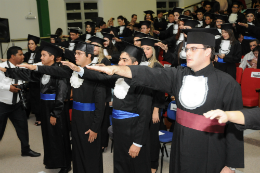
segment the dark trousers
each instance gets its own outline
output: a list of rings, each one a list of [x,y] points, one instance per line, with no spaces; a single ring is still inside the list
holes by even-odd
[[[16,131],[17,135],[21,142],[21,150],[22,152],[26,152],[30,150],[29,142],[28,125],[26,114],[24,110],[22,109],[22,105],[20,101],[19,103],[12,105],[10,105],[0,102],[0,141],[1,141],[4,134],[7,122],[8,117],[12,123],[13,124]]]

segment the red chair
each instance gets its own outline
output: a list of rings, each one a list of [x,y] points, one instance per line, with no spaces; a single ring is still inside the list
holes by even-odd
[[[72,109],[69,109],[70,121],[72,121]]]
[[[256,91],[257,88],[260,88],[260,69],[258,69],[246,68],[243,73],[241,83],[242,97],[243,101],[243,105],[247,107],[253,107],[258,106],[258,94]]]
[[[243,69],[239,67],[236,67],[236,80],[240,85],[241,83],[242,75],[243,73]]]
[[[172,64],[166,61],[163,61],[164,57],[163,59],[163,51],[160,47],[159,57],[158,55],[158,61],[164,66],[166,64],[167,64],[171,65]]]

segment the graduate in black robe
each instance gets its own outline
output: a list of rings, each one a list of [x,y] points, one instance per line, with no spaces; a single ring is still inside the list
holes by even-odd
[[[113,87],[114,89],[112,121],[113,125],[114,157],[114,173],[151,173],[150,161],[149,138],[149,123],[151,119],[152,103],[152,91],[143,87],[130,86],[128,85],[130,81],[119,76],[110,76],[86,69],[87,68],[81,69],[75,68],[74,64],[67,62],[62,62],[69,66],[80,74],[83,79],[94,80],[94,81],[98,80],[107,86]],[[122,53],[120,57],[119,66],[132,65],[137,66],[141,61],[143,53],[142,49],[132,45],[128,45]]]
[[[215,109],[221,109],[225,111],[243,109],[241,90],[239,84],[230,76],[213,67],[211,62],[214,58],[214,50],[215,42],[214,35],[204,32],[188,32],[187,43],[187,67],[170,68],[160,69],[154,69],[147,67],[139,66],[119,67],[121,66],[101,67],[88,67],[88,69],[96,70],[110,74],[115,74],[132,79],[131,85],[144,86],[156,90],[163,91],[175,96],[177,107],[177,114],[172,143],[171,147],[170,170],[171,173],[192,173],[196,172],[205,173],[218,173],[222,171],[230,172],[236,168],[240,168],[244,167],[244,154],[243,133],[235,128],[234,123],[229,123],[222,125],[217,122],[205,118],[202,113]]]
[[[241,60],[242,53],[241,52],[241,47],[240,43],[236,40],[234,36],[232,24],[222,24],[221,27],[222,33],[221,42],[219,46],[219,49],[215,51],[218,53],[215,58],[215,64],[214,62],[215,68],[216,68],[229,74],[235,79],[236,79],[236,63],[239,63]]]
[[[34,115],[35,113],[36,120],[35,125],[37,126],[41,124],[41,120],[40,113],[38,108],[40,103],[40,83],[38,82],[29,82],[29,89],[27,93],[27,106],[28,106],[26,111],[27,113],[28,118],[30,114],[31,111]],[[26,62],[29,64],[37,63],[41,62],[41,49],[36,45],[40,43],[40,38],[32,35],[28,34],[28,53],[27,51],[24,55],[24,62]]]
[[[73,172],[78,173],[103,173],[103,163],[101,147],[101,142],[100,129],[104,114],[105,92],[105,87],[98,83],[93,81],[88,80],[80,79],[77,73],[73,73],[69,68],[64,66],[56,67],[42,66],[38,66],[37,71],[40,73],[47,74],[58,77],[70,78],[71,84],[73,88],[73,99],[72,122],[72,145],[73,167]],[[93,60],[94,46],[90,44],[82,43],[77,44],[75,56],[77,61],[77,65],[84,67],[87,65],[92,65],[91,61]],[[32,70],[36,69],[36,66],[23,65],[23,66]]]
[[[120,57],[120,53],[117,49],[116,46],[113,45],[112,40],[114,36],[113,34],[107,33],[102,33],[104,37],[103,36],[104,40],[107,40],[102,44],[104,45],[103,52],[105,57],[110,60],[111,64],[111,65],[115,65],[119,63],[118,62]]]
[[[81,35],[80,38],[81,40],[86,41],[93,36],[95,36],[95,23],[93,22],[87,21],[86,23],[85,21],[86,33]]]
[[[61,168],[60,173],[68,173],[71,169],[71,151],[68,122],[68,119],[64,111],[64,101],[66,97],[68,90],[66,79],[58,77],[52,77],[48,75],[43,75],[39,73],[25,69],[17,69],[7,69],[6,76],[17,79],[34,82],[35,81],[41,81],[40,86],[40,93],[41,97],[40,104],[41,122],[43,142],[44,152],[44,158],[43,162],[47,169],[52,169]],[[62,54],[62,50],[59,48],[49,43],[43,41],[41,42],[42,52],[42,60],[43,64],[47,66],[58,67],[58,65],[55,61],[55,57],[60,54]],[[52,54],[51,57],[47,55]]]

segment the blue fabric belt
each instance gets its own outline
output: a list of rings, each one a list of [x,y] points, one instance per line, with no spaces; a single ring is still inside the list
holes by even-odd
[[[184,63],[180,65],[183,67],[187,67],[187,63]]]
[[[73,102],[73,109],[75,109],[81,111],[95,111],[95,103],[82,103],[74,101]]]
[[[56,98],[56,94],[44,94],[40,93],[40,96],[41,100],[55,100]]]
[[[247,40],[252,40],[256,39],[256,38],[249,36],[244,36],[244,39]]]
[[[137,117],[140,115],[138,114],[129,112],[120,110],[113,109],[112,116],[113,118],[118,119],[123,119]]]
[[[218,57],[218,62],[221,63],[227,63],[223,61],[224,60]]]

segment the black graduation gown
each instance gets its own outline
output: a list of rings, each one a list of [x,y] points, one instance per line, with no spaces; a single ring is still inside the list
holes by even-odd
[[[150,161],[149,138],[149,123],[151,118],[152,100],[152,95],[151,90],[147,89],[143,87],[137,87],[131,85],[129,89],[127,94],[124,99],[120,99],[115,96],[113,98],[113,108],[117,110],[125,111],[139,114],[139,116],[137,117],[122,119],[112,119],[113,127],[114,153],[114,173],[151,173]],[[82,78],[93,80],[97,80],[103,83],[107,86],[114,87],[117,79],[121,77],[114,75],[115,76],[110,76],[94,71],[89,70],[84,67],[84,74]],[[142,145],[142,147],[137,158],[131,158],[128,153],[129,149],[133,142]],[[124,79],[126,83],[131,82],[127,79]]]
[[[103,163],[101,147],[101,142],[100,129],[104,113],[105,93],[105,87],[96,82],[85,80],[79,88],[73,88],[73,101],[84,103],[95,103],[96,111],[80,111],[73,108],[72,113],[72,123],[71,127],[72,135],[72,145],[73,167],[73,173],[103,173]],[[63,66],[59,67],[38,66],[38,72],[55,76],[60,76],[66,78],[71,78],[71,70],[68,68]],[[98,134],[96,139],[92,143],[88,142],[89,135],[84,133],[90,129]]]
[[[238,110],[243,108],[241,90],[238,83],[228,75],[215,68],[211,64],[197,72],[193,72],[190,68],[185,67],[158,69],[153,69],[146,67],[129,66],[132,72],[132,85],[145,86],[155,90],[159,90],[175,96],[177,107],[181,110],[203,116],[202,114],[211,110],[220,109],[225,111],[234,110]],[[170,173],[192,173],[196,172],[205,173],[219,173],[225,165],[226,166],[236,168],[244,167],[244,158],[243,133],[235,128],[235,124],[231,123],[226,124],[224,133],[212,133],[200,131],[183,126],[176,121],[171,148],[170,169]],[[183,80],[186,75],[207,77],[208,92],[203,105],[194,109],[187,109],[180,103],[179,96]]]
[[[151,166],[152,169],[158,169],[159,164],[158,159],[159,161],[160,144],[159,139],[159,134],[158,134],[160,126],[160,122],[154,123],[153,124],[152,117],[151,115],[150,122],[150,142]],[[152,110],[152,114],[154,107],[159,108],[159,120],[160,118],[160,114],[161,110],[165,108],[165,104],[164,106],[165,100],[165,93],[160,91],[153,91]],[[162,68],[164,67],[160,64],[156,62],[153,68]]]
[[[245,125],[242,125],[236,124],[236,127],[240,130],[251,129],[256,130],[260,130],[260,113],[259,108],[253,108],[251,109],[246,109],[240,110],[244,115],[245,121]]]
[[[223,59],[225,63],[221,63],[217,62],[214,63],[215,68],[216,68],[229,74],[235,79],[236,79],[236,63],[239,63],[241,60],[242,53],[241,52],[241,46],[239,42],[238,41],[234,41],[233,45],[231,45],[231,47],[230,51]],[[217,50],[216,52],[218,52]]]
[[[43,141],[44,153],[44,158],[43,162],[47,167],[56,168],[65,168],[71,166],[71,151],[68,122],[67,123],[68,119],[64,111],[64,101],[66,97],[68,91],[66,79],[57,77],[51,77],[48,83],[44,85],[40,82],[41,94],[56,94],[56,100],[40,100],[40,104],[41,106],[37,108],[40,109],[41,119],[41,124]],[[36,72],[25,69],[7,69],[6,75],[12,78],[16,78],[27,81],[40,81],[43,75]],[[54,126],[50,124],[50,116],[56,117],[56,125]],[[51,67],[59,66],[55,62]]]
[[[174,35],[173,32],[175,22],[174,24],[170,26],[170,27],[165,30],[160,32],[159,37],[160,40],[164,40],[168,38],[173,36]],[[168,22],[166,25],[167,27]]]
[[[182,59],[178,57],[180,56],[178,55],[180,47],[181,46],[183,47],[184,42],[180,42],[176,47],[174,52],[172,54],[172,52],[168,50],[166,54],[165,51],[163,54],[164,60],[172,64],[172,67],[177,67],[179,65],[184,64],[186,63],[186,59]]]
[[[127,27],[126,25],[122,33],[123,34],[118,33],[118,38],[122,37],[125,38],[123,37],[128,37],[132,35],[132,31],[128,28]],[[118,30],[120,27],[121,26],[118,26]]]
[[[27,98],[27,102],[28,110],[32,112],[36,117],[36,121],[41,121],[40,117],[40,113],[38,108],[40,107],[40,82],[29,82],[29,93]],[[31,52],[31,51],[25,53],[24,56],[24,62],[28,62],[31,56],[31,53],[35,53],[34,58],[34,59],[33,63],[35,63],[41,62],[41,51],[39,47],[37,47],[35,52]]]
[[[85,41],[86,39],[86,37],[87,33],[83,34],[80,36],[80,39]],[[92,38],[92,36],[95,36],[95,34],[90,34]],[[88,32],[88,34],[89,34],[89,33]]]

